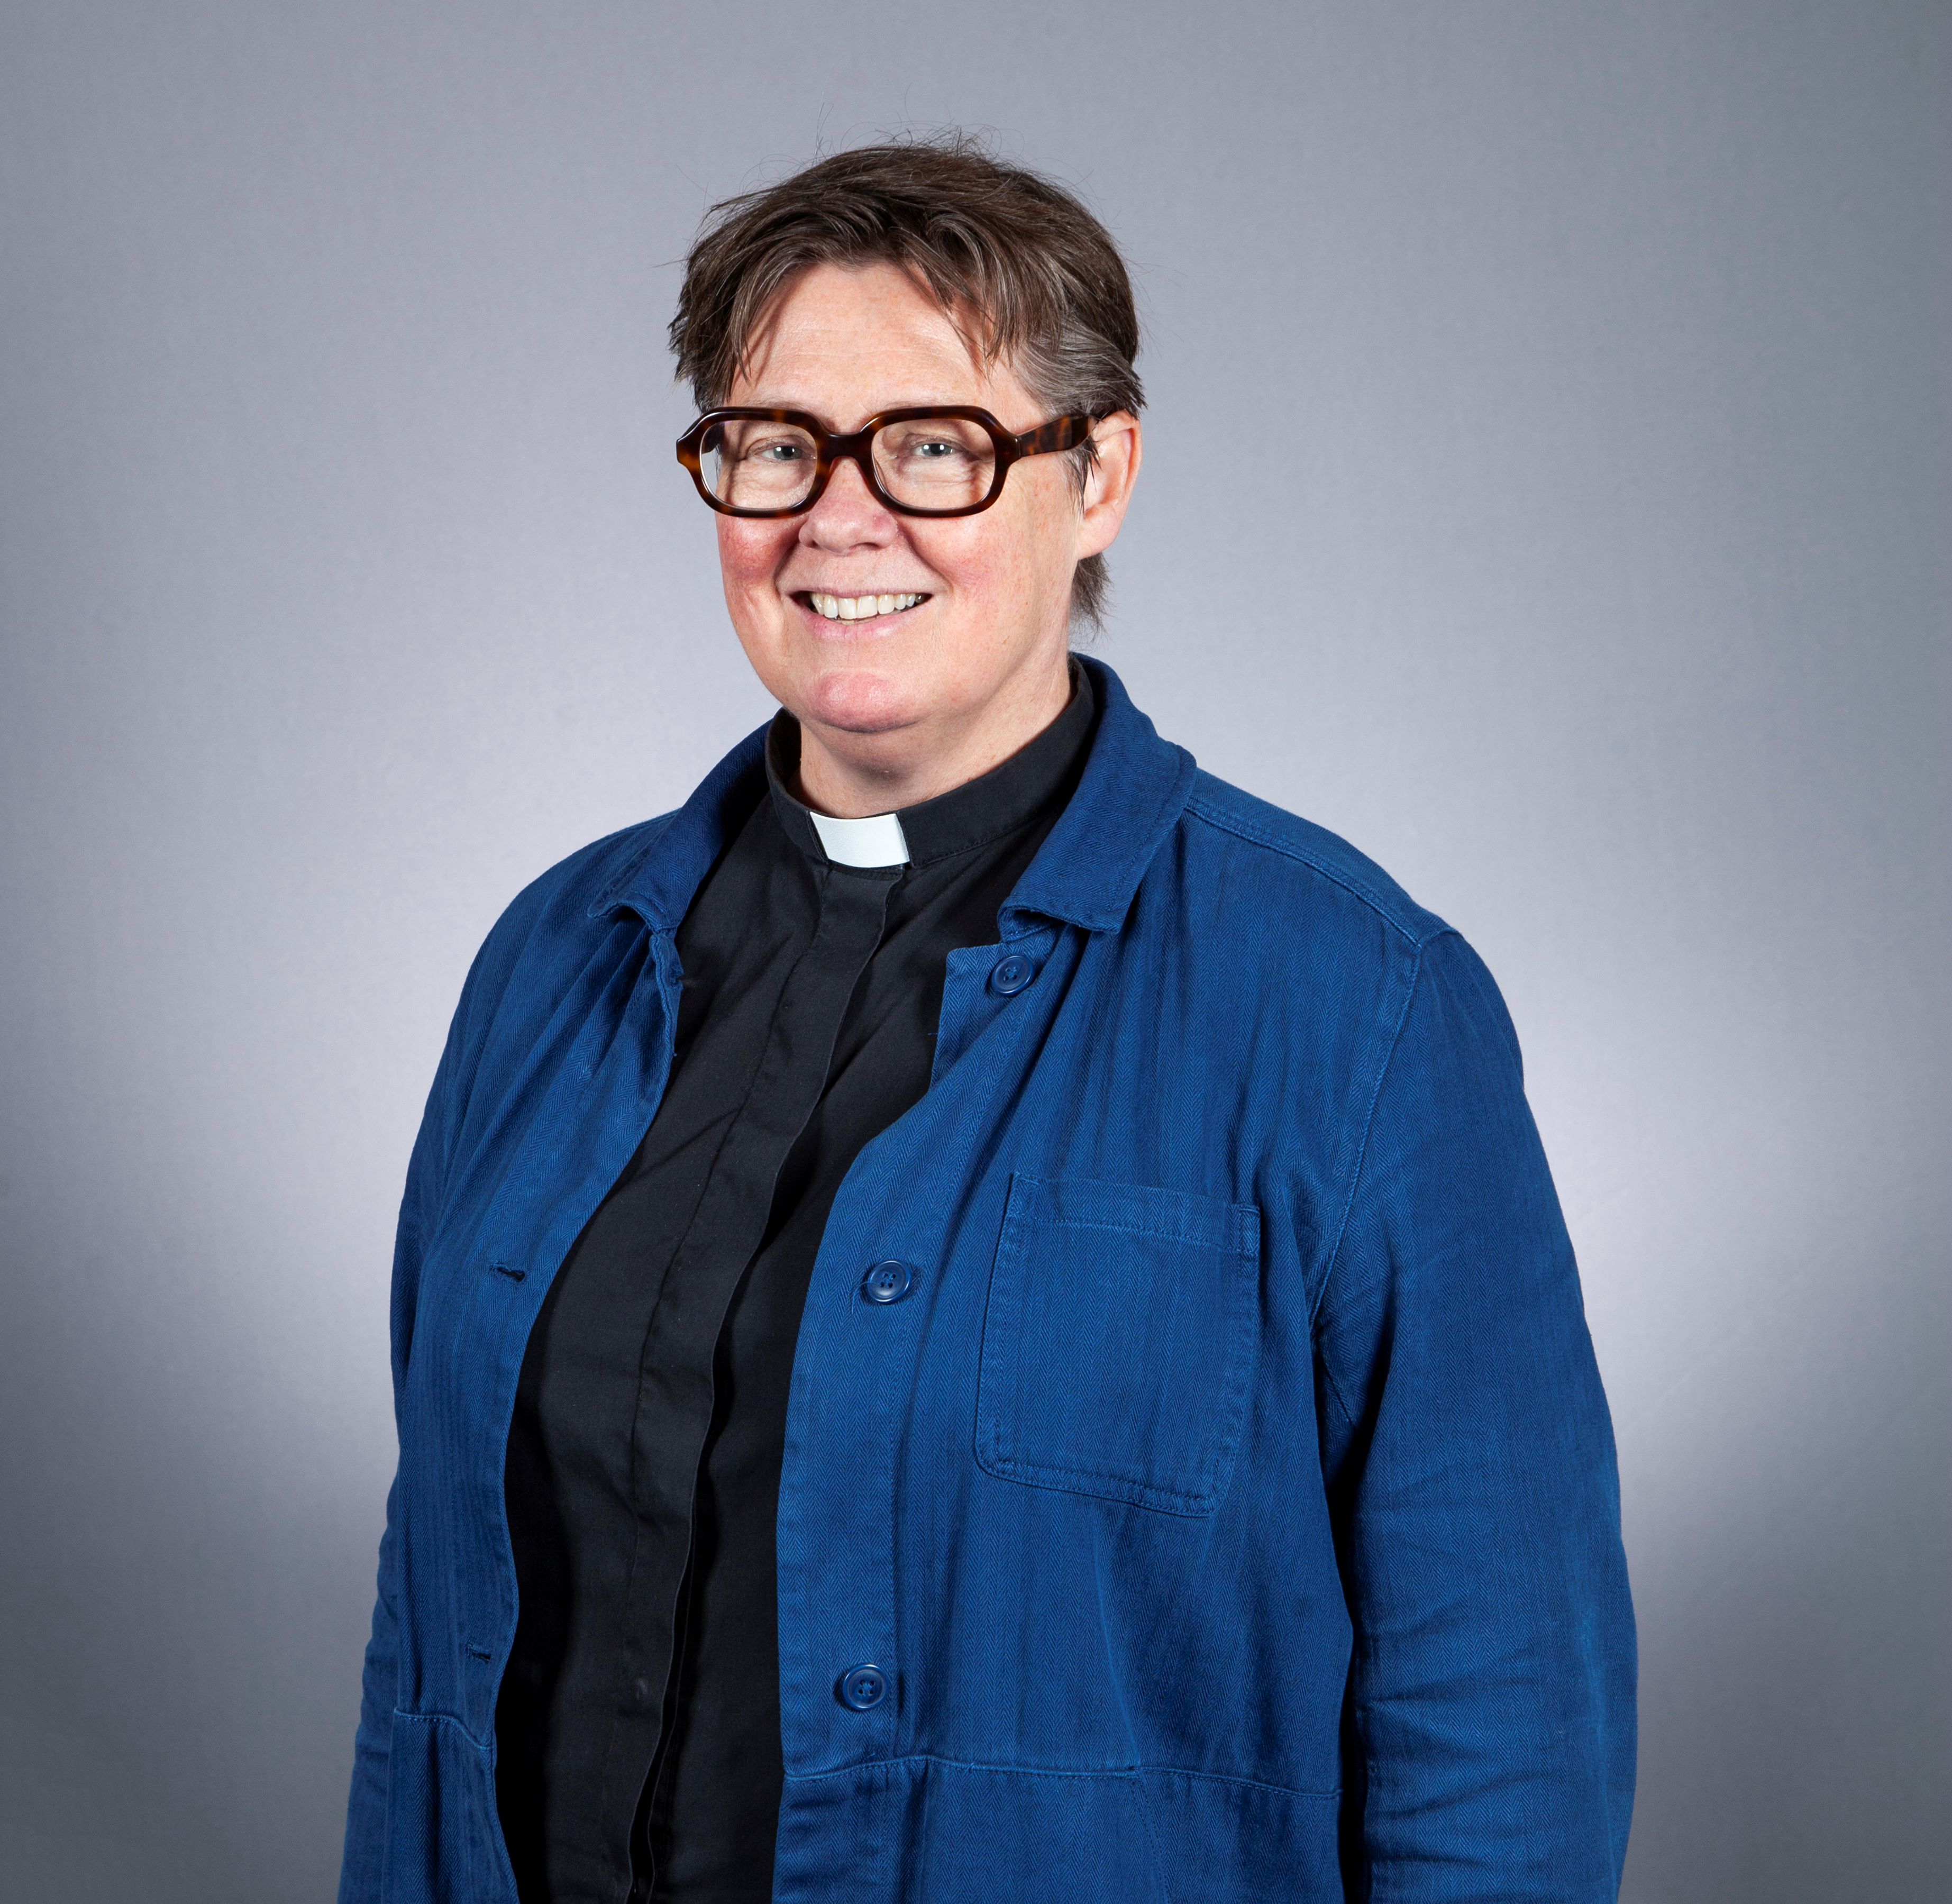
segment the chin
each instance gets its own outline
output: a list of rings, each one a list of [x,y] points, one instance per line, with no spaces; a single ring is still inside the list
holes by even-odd
[[[921,716],[924,697],[912,686],[881,670],[846,669],[823,675],[809,684],[802,701],[804,718],[828,728],[866,736],[895,731],[912,725]]]

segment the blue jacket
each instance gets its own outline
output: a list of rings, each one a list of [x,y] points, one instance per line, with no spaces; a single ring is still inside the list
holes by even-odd
[[[774,1887],[780,1904],[1237,1904],[1238,1900],[1604,1900],[1616,1896],[1631,1803],[1635,1664],[1610,1431],[1569,1245],[1522,1086],[1518,1044],[1491,979],[1464,941],[1341,841],[1206,775],[1134,709],[1109,669],[1089,661],[1103,710],[1082,784],[999,917],[1000,944],[950,954],[931,1088],[858,1156],[834,1205],[808,1295],[794,1370],[777,1527],[784,1789]],[[413,1155],[399,1232],[392,1326],[400,1458],[383,1542],[340,1896],[344,1904],[515,1904],[494,1803],[493,1715],[518,1612],[502,1488],[505,1444],[524,1343],[551,1278],[645,1131],[666,1082],[680,986],[673,935],[762,760],[755,733],[675,813],[596,843],[529,886],[494,928],[468,979]],[[863,1269],[893,1257],[915,1271],[906,1300],[865,1301]],[[990,982],[1006,951],[1031,961],[1031,982],[1006,992]]]

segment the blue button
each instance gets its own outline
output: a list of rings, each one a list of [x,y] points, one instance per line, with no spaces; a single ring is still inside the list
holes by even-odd
[[[863,1278],[862,1293],[868,1302],[887,1305],[900,1301],[911,1292],[915,1278],[909,1264],[890,1258],[873,1264]]]
[[[856,1711],[865,1711],[879,1705],[887,1696],[888,1687],[887,1677],[877,1666],[866,1664],[849,1671],[839,1682],[838,1693],[843,1703]]]
[[[1031,961],[1023,955],[1012,954],[999,960],[993,969],[990,982],[998,993],[1009,997],[1025,989],[1034,976],[1035,969]]]

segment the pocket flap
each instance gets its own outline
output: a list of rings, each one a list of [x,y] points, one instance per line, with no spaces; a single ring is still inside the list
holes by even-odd
[[[1045,1179],[1013,1175],[991,1281],[979,1374],[976,1453],[980,1466],[1001,1479],[1125,1501],[1165,1512],[1209,1514],[1225,1493],[1241,1436],[1256,1345],[1259,1214],[1255,1207],[1165,1188],[1081,1179]]]

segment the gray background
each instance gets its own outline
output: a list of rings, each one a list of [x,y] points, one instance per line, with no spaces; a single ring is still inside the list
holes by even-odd
[[[1507,991],[1576,1242],[1618,1430],[1644,1657],[1641,1796],[1626,1890],[1636,1904],[1946,1897],[1945,1268],[1947,1251],[1948,139],[1952,11],[1934,4],[1202,5],[425,4],[7,0],[0,16],[0,1895],[10,1904],[256,1904],[330,1896],[391,1433],[383,1333],[391,1221],[410,1138],[466,961],[517,886],[585,839],[671,805],[766,707],[725,626],[709,523],[670,457],[688,412],[661,346],[683,248],[708,202],[883,129],[959,121],[1081,186],[1131,253],[1146,321],[1150,462],[1115,568],[1111,659],[1144,707],[1213,770],[1345,832],[1475,941]],[[1290,449],[1284,484],[1227,493],[1226,417]]]

